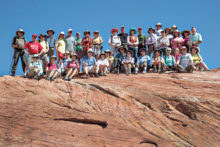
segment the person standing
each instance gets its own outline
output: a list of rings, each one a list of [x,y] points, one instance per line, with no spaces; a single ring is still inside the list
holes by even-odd
[[[26,43],[26,39],[23,37],[25,33],[23,30],[24,29],[20,29],[16,32],[16,36],[13,38],[12,45],[13,49],[14,47],[13,63],[12,67],[10,67],[11,69],[11,76],[15,76],[15,71],[16,73],[17,65],[19,60],[19,56],[21,59],[23,72],[25,72],[26,62],[25,64],[26,59],[25,61],[25,56],[24,47]]]
[[[174,31],[178,29],[176,25],[174,25],[176,24],[172,25],[171,30],[171,35],[175,36],[174,35]]]
[[[157,45],[157,35],[153,33],[155,33],[155,30],[153,28],[149,28],[148,30],[149,36],[147,37],[146,44],[148,48],[148,56],[151,57],[151,53],[156,49]]]
[[[170,44],[170,42],[165,33],[165,31],[161,31],[161,36],[158,40],[158,48],[161,52],[161,56],[164,57],[162,56],[166,56],[166,51]]]
[[[28,60],[26,64],[24,76],[26,77],[27,76],[27,72],[29,68],[29,65],[32,61],[33,56],[37,54],[38,56],[40,52],[44,49],[40,43],[38,42],[37,41],[37,34],[33,34],[32,37],[32,41],[29,42],[25,44],[24,49],[25,54],[29,55],[28,56]],[[28,48],[28,53],[27,51]]]
[[[146,50],[146,43],[145,45],[147,37],[146,35],[142,33],[142,29],[143,28],[139,27],[138,30],[139,35],[138,36],[139,43],[138,48],[138,53],[139,57],[141,54],[141,49],[145,48]]]
[[[181,53],[182,46],[184,42],[183,38],[180,36],[180,32],[177,30],[175,30],[174,33],[174,37],[175,38],[171,39],[172,51],[172,56],[174,54],[174,50],[177,48],[179,48]]]
[[[118,29],[117,28],[113,28],[111,31],[112,34],[109,39],[108,44],[110,45],[111,49],[111,53],[114,57],[118,52],[118,49],[121,45],[121,41],[119,36],[117,35],[118,31]]]
[[[48,37],[47,35],[46,40],[47,41],[49,45],[49,49],[48,53],[47,53],[49,57],[53,56],[54,54],[56,41],[55,37],[52,36],[56,33],[51,29],[47,30]]]
[[[76,43],[75,39],[72,35],[72,29],[68,29],[68,35],[65,37],[66,51],[64,52],[72,54],[75,52],[75,47]]]
[[[156,29],[155,33],[158,37],[161,36],[161,31],[162,31],[161,27],[162,29],[162,24],[160,22],[156,24]]]
[[[190,35],[190,31],[186,30],[185,30],[181,33],[184,41],[183,44],[187,49],[187,53],[191,52],[190,51],[189,43]]]
[[[65,50],[66,52],[65,46],[66,48],[64,37],[65,36],[64,32],[61,32],[59,35],[58,39],[56,43],[56,52],[58,59],[58,65],[60,66],[61,65],[61,61],[65,58]]]
[[[135,34],[137,33],[137,29],[135,28],[131,28],[129,32],[129,35],[127,39],[129,49],[127,50],[130,50],[132,53],[132,57],[136,60],[138,56],[138,46],[139,42],[138,38]]]
[[[46,67],[49,61],[48,62],[48,58],[47,54],[49,50],[49,46],[48,42],[45,41],[46,35],[44,34],[40,34],[39,39],[40,37],[39,43],[42,45],[43,49],[40,54],[40,59],[42,59],[43,63],[43,74],[46,75]]]
[[[103,40],[100,35],[99,32],[100,31],[94,31],[93,36],[94,34],[93,43],[93,51],[96,59],[97,61],[102,51],[102,47],[101,44],[103,44]]]
[[[128,33],[125,33],[125,27],[123,26],[121,26],[121,33],[117,35],[119,36],[121,41],[121,45],[125,48],[127,49],[125,50],[128,50],[127,41]]]
[[[200,33],[197,33],[197,31],[195,27],[192,27],[191,32],[192,34],[190,36],[190,42],[191,46],[189,47],[195,46],[199,47],[199,46],[202,42],[202,40],[203,42],[202,37]]]
[[[82,40],[83,52],[83,56],[86,56],[87,55],[87,51],[90,47],[91,49],[93,44],[93,39],[94,38],[90,37],[90,31],[88,30],[87,29],[84,33],[84,38]]]
[[[76,33],[76,53],[78,58],[78,62],[81,67],[81,58],[83,57],[83,53],[82,40],[80,33],[78,33],[80,32]]]

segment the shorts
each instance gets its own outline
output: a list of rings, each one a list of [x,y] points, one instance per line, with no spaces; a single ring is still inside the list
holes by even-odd
[[[86,66],[83,70],[84,73],[86,73],[85,69],[86,71],[87,69],[88,73],[95,73],[95,66]]]
[[[61,59],[65,58],[65,55],[58,51],[58,58],[62,58]]]
[[[99,45],[94,45],[93,49],[94,55],[100,55],[102,50],[102,47]]]
[[[42,59],[43,63],[48,63],[49,62],[48,57],[48,55],[46,54],[42,56],[41,57],[41,61]]]

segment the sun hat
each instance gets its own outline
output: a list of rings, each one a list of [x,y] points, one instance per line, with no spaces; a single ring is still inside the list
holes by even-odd
[[[39,58],[39,55],[37,54],[35,54],[31,57],[34,58]]]
[[[87,53],[92,52],[93,54],[93,49],[91,48],[90,47],[87,51]]]
[[[52,55],[50,59],[55,58],[56,61],[57,57],[53,55]]]
[[[106,56],[105,52],[103,52],[99,55],[102,56],[100,55],[105,55],[106,58]]]
[[[124,49],[124,51],[128,50],[123,46],[120,46],[118,49],[119,53],[120,51],[120,49]]]
[[[166,47],[168,48],[165,50],[170,51],[171,51],[171,48],[170,47]]]
[[[153,30],[153,33],[155,33],[155,31],[151,26],[148,30],[148,34],[150,30]]]
[[[67,33],[68,32],[72,32],[72,29],[68,29]]]
[[[62,31],[62,33],[61,31],[59,35],[64,35],[66,34]]]
[[[77,54],[75,52],[71,54],[70,57],[73,58],[71,57],[76,56],[77,59]]]
[[[195,46],[192,46],[191,49],[192,52],[192,49],[196,49],[198,54],[200,51],[199,47]]]
[[[157,26],[161,26],[163,25],[159,22],[155,25]]]
[[[91,31],[87,30],[84,32],[84,36],[86,34],[90,34],[90,32]]]
[[[97,30],[96,30],[92,33],[98,33],[99,35],[99,31]]]
[[[37,34],[33,34],[32,37],[37,37]]]
[[[107,53],[111,53],[112,52],[108,49],[103,52]]]
[[[18,35],[18,32],[22,32],[24,36],[25,33],[23,29],[20,29],[16,31],[16,35]]]
[[[48,31],[47,29],[47,35],[49,31],[53,32],[54,35],[55,33],[53,29],[49,29]]]
[[[129,30],[129,33],[131,33],[131,31],[135,31],[134,32],[135,35],[137,33],[137,29],[133,27]]]
[[[181,46],[183,47],[180,49],[184,50],[182,49],[187,49],[186,46]]]
[[[190,35],[190,31],[189,30],[185,30],[181,32],[181,35],[184,36],[184,33],[188,33],[188,35]]]
[[[172,24],[172,28],[176,28],[178,27],[174,24],[173,26]]]
[[[116,28],[112,28],[111,31],[111,33],[116,32],[118,33],[118,29]]]

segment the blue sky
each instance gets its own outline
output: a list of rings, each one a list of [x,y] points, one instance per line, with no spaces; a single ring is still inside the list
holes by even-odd
[[[203,40],[201,47],[201,54],[210,69],[220,67],[220,59],[218,54],[220,49],[219,45],[220,23],[220,0],[187,0],[183,1],[169,0],[168,1],[162,0],[96,0],[47,0],[8,0],[2,2],[0,6],[0,19],[1,37],[0,35],[1,45],[0,49],[2,54],[0,61],[0,75],[8,74],[10,64],[12,59],[13,51],[11,44],[12,39],[15,35],[16,30],[23,28],[26,32],[25,36],[29,42],[33,33],[46,33],[47,29],[52,28],[56,31],[55,38],[61,30],[67,33],[67,29],[72,28],[74,33],[79,32],[82,34],[84,30],[90,29],[90,31],[99,30],[104,41],[104,47],[105,49],[109,48],[107,41],[110,34],[110,29],[114,27],[119,27],[122,25],[126,26],[127,30],[132,27],[142,27],[145,34],[149,27],[155,27],[156,22],[161,22],[164,27],[170,27],[174,24],[178,25],[178,30],[189,29],[193,26],[196,26],[198,32],[202,34]],[[20,60],[19,63],[16,74],[22,74]]]

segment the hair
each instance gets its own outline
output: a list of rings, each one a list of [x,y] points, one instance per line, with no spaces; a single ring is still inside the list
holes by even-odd
[[[180,32],[174,32],[173,36],[175,37],[173,38],[180,37]],[[178,33],[178,36],[174,35],[177,33]]]
[[[166,34],[166,30],[169,30],[169,33],[167,34],[171,34],[171,30],[169,28],[165,28],[164,31]]]

